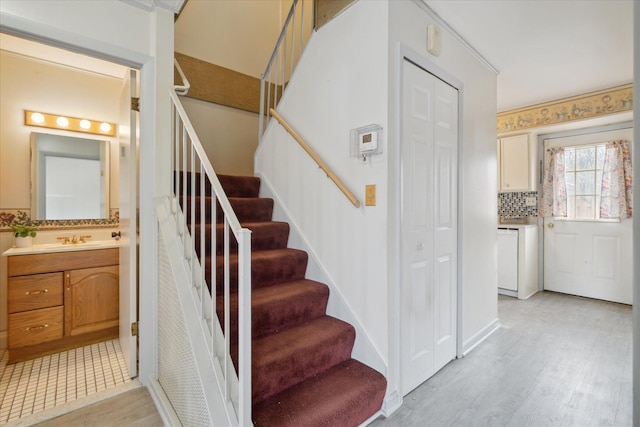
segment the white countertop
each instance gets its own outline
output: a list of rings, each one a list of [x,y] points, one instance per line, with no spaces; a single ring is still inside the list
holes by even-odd
[[[71,243],[65,244],[60,243],[50,244],[38,244],[23,248],[12,247],[3,253],[4,256],[9,256],[35,254],[58,252],[78,251],[103,249],[112,248],[117,248],[120,246],[120,242],[113,239],[109,240],[90,241],[85,243],[79,243],[75,244]]]
[[[537,224],[505,224],[499,223],[496,228],[520,229],[523,229],[531,227],[537,227]]]

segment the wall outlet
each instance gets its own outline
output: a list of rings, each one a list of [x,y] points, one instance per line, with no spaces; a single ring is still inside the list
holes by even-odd
[[[365,188],[365,206],[375,206],[376,204],[376,187],[375,183],[370,185],[366,185]]]
[[[536,206],[537,204],[537,202],[536,197],[526,197],[525,200],[525,206]]]

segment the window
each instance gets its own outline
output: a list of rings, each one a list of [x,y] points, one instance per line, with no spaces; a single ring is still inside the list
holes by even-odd
[[[604,161],[606,150],[606,143],[564,148],[566,193],[567,199],[567,219],[584,220],[599,220]]]

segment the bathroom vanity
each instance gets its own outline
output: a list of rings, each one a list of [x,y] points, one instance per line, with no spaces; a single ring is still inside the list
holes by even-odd
[[[119,328],[119,251],[117,247],[71,245],[61,245],[50,248],[31,247],[22,249],[12,248],[3,254],[7,256],[8,286],[8,336],[9,364],[72,348],[117,337]]]

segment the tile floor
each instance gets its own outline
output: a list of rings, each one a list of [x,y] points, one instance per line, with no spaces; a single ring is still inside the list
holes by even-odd
[[[44,410],[52,408],[131,381],[127,374],[126,364],[120,348],[119,341],[115,339],[11,365],[7,365],[8,355],[4,350],[0,363],[0,425]]]

